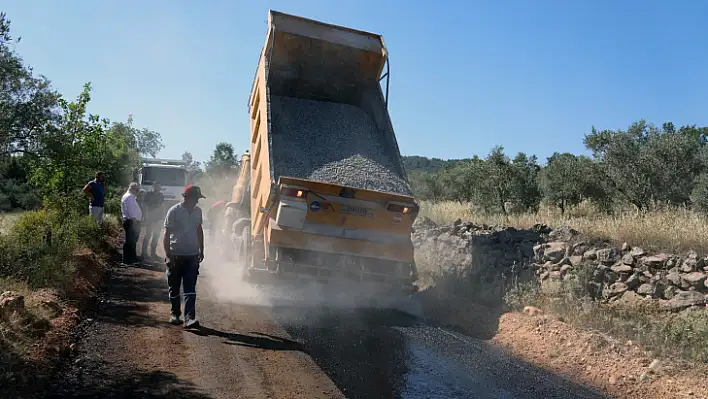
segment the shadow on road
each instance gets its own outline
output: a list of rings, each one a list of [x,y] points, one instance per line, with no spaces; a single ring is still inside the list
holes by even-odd
[[[158,320],[148,315],[148,304],[155,302],[167,302],[168,297],[166,282],[162,279],[157,279],[150,275],[136,276],[135,268],[121,267],[112,269],[105,277],[105,290],[97,301],[92,310],[98,319],[104,322],[124,325],[139,326],[146,326],[162,328],[168,327],[163,320]]]
[[[299,343],[283,338],[271,335],[255,332],[251,332],[247,335],[236,333],[228,333],[201,326],[198,330],[188,330],[190,333],[201,336],[214,336],[226,339],[226,343],[232,345],[244,346],[266,350],[287,351],[303,351],[303,346]]]
[[[54,390],[46,394],[45,398],[159,398],[182,399],[207,399],[211,397],[200,392],[194,384],[178,379],[174,374],[163,371],[142,371],[117,369],[115,365],[98,360],[83,360],[80,368],[69,376],[64,376],[65,380],[55,386]]]
[[[134,267],[146,270],[157,272],[164,273],[165,269],[165,263],[158,260],[151,259],[147,260],[144,260],[137,263]]]

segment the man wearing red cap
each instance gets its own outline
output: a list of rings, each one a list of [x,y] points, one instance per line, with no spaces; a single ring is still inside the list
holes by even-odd
[[[167,268],[166,272],[168,283],[168,289],[171,305],[171,316],[169,322],[176,325],[183,323],[180,319],[181,309],[180,285],[183,289],[184,303],[185,327],[194,328],[199,326],[196,316],[196,283],[200,264],[204,258],[204,236],[202,226],[202,210],[197,205],[199,199],[204,198],[198,186],[189,185],[184,189],[182,201],[169,209],[165,218],[165,234],[163,238],[163,245],[166,256],[165,260]]]

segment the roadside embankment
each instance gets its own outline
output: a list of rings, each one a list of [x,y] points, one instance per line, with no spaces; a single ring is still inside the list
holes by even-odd
[[[699,377],[708,371],[704,364],[708,357],[708,284],[708,258],[693,251],[676,254],[650,252],[630,244],[614,245],[609,241],[589,237],[569,227],[550,228],[539,224],[527,229],[477,224],[460,220],[439,226],[425,217],[415,223],[413,236],[421,281],[421,290],[417,295],[427,316],[435,321],[500,345],[519,357],[599,388],[612,395],[620,397],[664,398],[681,396],[708,397],[708,389]]]
[[[116,226],[109,220],[102,230],[89,218],[64,218],[50,212],[38,211],[24,213],[0,235],[0,384],[6,397],[29,397],[43,390],[49,382],[60,360],[71,353],[74,347],[73,332],[81,318],[82,312],[99,292],[104,274],[115,251],[117,232]]]

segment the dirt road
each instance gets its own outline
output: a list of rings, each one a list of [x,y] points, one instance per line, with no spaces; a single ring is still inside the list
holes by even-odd
[[[236,282],[238,273],[227,262],[205,262],[199,272],[197,312],[202,326],[199,331],[191,332],[165,323],[169,313],[163,267],[158,264],[126,268],[116,267],[108,275],[106,292],[97,304],[95,312],[82,326],[75,356],[64,367],[47,398],[158,398],[496,398],[597,398],[601,396],[507,356],[488,344],[423,322],[401,312],[376,309],[356,309],[322,304],[322,298],[311,289],[296,295],[262,291]]]

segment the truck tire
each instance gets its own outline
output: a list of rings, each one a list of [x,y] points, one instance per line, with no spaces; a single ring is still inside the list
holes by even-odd
[[[244,281],[250,281],[250,269],[252,265],[250,253],[251,237],[251,231],[250,226],[245,226],[242,231],[240,237],[237,242],[236,260],[242,268],[242,277]]]

